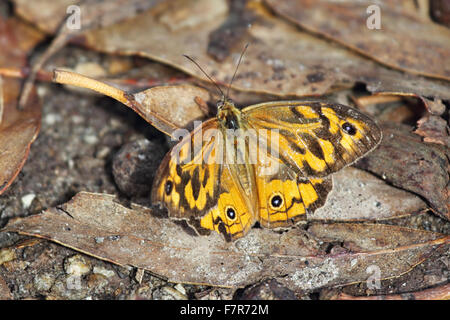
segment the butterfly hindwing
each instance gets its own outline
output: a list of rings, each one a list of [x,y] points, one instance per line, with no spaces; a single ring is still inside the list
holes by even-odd
[[[231,171],[234,169],[225,163],[222,167],[219,196],[217,201],[217,205],[200,218],[200,227],[207,229],[214,230],[224,235],[225,239],[229,241],[239,238],[245,235],[255,222],[255,217],[252,208],[249,204],[248,199],[233,179],[233,175]]]
[[[307,219],[307,215],[312,213],[318,208],[324,205],[328,195],[332,188],[332,177],[318,178],[305,178],[299,177],[297,173],[286,165],[279,163],[276,167],[270,174],[265,174],[264,170],[256,169],[257,175],[258,213],[258,220],[263,227],[270,228],[286,228],[294,225],[299,221]],[[267,160],[262,161],[267,163]]]

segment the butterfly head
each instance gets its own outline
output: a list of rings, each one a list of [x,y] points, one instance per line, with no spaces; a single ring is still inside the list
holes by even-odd
[[[233,102],[228,98],[230,89],[234,79],[236,75],[244,54],[249,45],[248,43],[247,43],[239,58],[235,71],[228,86],[227,90],[225,94],[215,80],[208,75],[194,59],[186,55],[183,56],[193,62],[218,90],[218,92],[222,95],[222,99],[218,101],[217,106],[218,111],[217,116],[218,119],[223,128],[236,130],[242,127],[241,116],[240,110],[236,108]]]

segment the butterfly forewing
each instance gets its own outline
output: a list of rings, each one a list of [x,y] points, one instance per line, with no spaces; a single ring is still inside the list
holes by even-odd
[[[205,122],[185,137],[169,151],[163,160],[159,168],[152,187],[152,202],[156,204],[162,204],[168,211],[169,217],[189,220],[193,217],[200,215],[217,205],[217,201],[220,183],[221,161],[214,158],[222,156],[217,153],[221,149],[222,139],[218,134],[216,118]]]
[[[276,130],[278,134],[276,143],[268,142],[268,145],[277,145],[278,150],[272,150],[279,155],[280,161],[294,170],[302,177],[323,177],[339,170],[346,166],[351,164],[377,146],[381,139],[381,130],[371,119],[355,109],[339,104],[329,104],[317,102],[303,102],[286,101],[268,103],[252,106],[243,110],[243,114],[251,127],[257,130],[263,129]]]

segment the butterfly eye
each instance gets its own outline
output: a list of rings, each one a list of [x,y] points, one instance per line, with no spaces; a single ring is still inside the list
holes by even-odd
[[[356,129],[353,125],[347,122],[346,122],[342,124],[342,129],[347,133],[350,135],[355,135],[357,130]]]
[[[271,197],[270,202],[271,208],[275,210],[275,209],[279,209],[283,204],[283,199],[281,195],[279,194],[275,194]]]
[[[231,220],[235,220],[236,218],[236,212],[234,208],[232,207],[227,207],[226,210],[226,214],[228,219]]]
[[[171,191],[172,193],[173,186],[173,182],[170,180],[168,180],[165,185],[165,191],[166,195],[170,195]]]

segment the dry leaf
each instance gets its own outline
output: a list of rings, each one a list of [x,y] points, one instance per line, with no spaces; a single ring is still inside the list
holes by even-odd
[[[388,185],[381,180],[370,174],[361,170],[351,167],[342,170],[333,175],[333,188],[331,192],[328,196],[327,201],[323,207],[318,209],[312,214],[307,216],[309,220],[349,221],[366,220],[379,220],[390,219],[416,213],[428,207],[419,197],[408,192],[393,187]]]
[[[166,0],[86,0],[82,1],[76,0],[62,0],[58,1],[46,0],[36,0],[31,2],[24,0],[13,0],[15,6],[15,10],[18,15],[38,26],[42,30],[47,33],[52,34],[59,32],[65,33],[78,32],[82,32],[88,29],[93,28],[103,27],[134,16]],[[61,25],[66,15],[72,15],[76,11],[68,10],[71,5],[76,5],[80,11],[80,28],[74,28],[70,29],[68,25]]]
[[[430,113],[436,115],[441,115],[445,112],[446,108],[446,107],[442,102],[442,100],[438,99],[431,100],[426,98],[426,97],[419,95],[415,93],[399,92],[385,92],[387,91],[378,93],[379,96],[391,96],[406,97],[410,97],[418,99],[423,105],[426,110]]]
[[[252,229],[248,236],[229,244],[218,234],[214,233],[207,237],[192,236],[186,229],[170,220],[153,216],[150,209],[132,205],[131,209],[116,203],[113,196],[81,192],[59,209],[50,209],[42,214],[12,220],[4,230],[48,239],[104,260],[123,265],[130,265],[148,270],[173,282],[191,283],[230,287],[241,287],[268,278],[276,278],[278,282],[295,291],[342,285],[350,283],[366,281],[368,275],[365,271],[369,265],[379,266],[382,279],[401,275],[423,261],[432,250],[448,250],[450,237],[435,233],[386,225],[348,224],[323,225],[314,223],[309,232],[318,236],[323,234],[334,242],[346,244],[346,252],[326,254],[305,240],[304,232],[296,228],[280,234],[267,229]],[[371,238],[366,238],[370,230]]]
[[[426,199],[433,209],[444,218],[449,219],[449,199],[448,184],[449,186],[448,159],[446,153],[447,149],[439,147],[439,145],[423,143],[418,135],[411,133],[412,128],[401,124],[386,123],[382,126],[383,134],[383,139],[380,145],[371,153],[360,161],[357,165],[358,167],[373,173],[395,186],[415,193]]]
[[[230,48],[225,48],[232,53],[225,58],[221,57],[219,62],[208,54],[211,49],[211,36],[226,25],[229,18],[227,11],[217,11],[216,7],[223,7],[225,0],[214,0],[215,6],[210,5],[210,0],[203,0],[205,10],[200,14],[196,11],[197,1],[188,1],[176,1],[174,7],[162,4],[133,19],[103,29],[88,32],[77,38],[76,42],[103,52],[143,56],[172,66],[197,77],[205,79],[203,74],[189,61],[181,55],[186,54],[194,58],[206,71],[223,84],[228,84],[235,69],[237,60],[246,42],[250,44],[233,85],[234,89],[284,96],[320,95],[341,88],[351,87],[357,82],[366,83],[369,90],[375,92],[384,90],[393,91],[410,92],[443,98],[450,98],[448,82],[428,79],[391,70],[340,47],[301,31],[283,20],[275,17],[257,1],[249,1],[246,10],[255,16],[253,21]],[[189,28],[174,28],[173,24],[183,24],[189,22]],[[173,10],[184,12],[175,18]],[[239,29],[241,25],[237,23]]]
[[[77,4],[80,0],[61,0],[57,1],[51,0],[39,0],[35,1],[19,0],[13,0],[14,4],[15,13],[24,19],[36,25],[41,30],[49,34],[55,34],[66,14],[67,8],[71,5]]]
[[[63,4],[67,6],[64,12],[68,14],[65,21],[60,20],[58,32],[50,45],[42,55],[33,63],[29,77],[26,79],[19,102],[19,106],[23,107],[28,101],[31,89],[38,72],[50,57],[66,45],[69,40],[75,35],[84,32],[88,30],[107,26],[134,16],[141,11],[145,10],[165,0],[87,0],[78,3],[74,6],[70,6],[68,2]],[[60,12],[63,8],[58,6],[56,12]],[[57,16],[53,16],[51,20],[58,20]],[[49,5],[48,1],[44,0],[43,4]],[[39,10],[43,10],[42,6]],[[32,6],[30,8],[37,8]]]
[[[437,143],[445,146],[450,149],[450,141],[449,128],[446,121],[441,117],[431,114],[427,114],[417,122],[417,129],[413,132],[423,137],[423,141],[429,143]]]
[[[0,194],[4,192],[17,176],[25,162],[28,154],[31,143],[35,140],[39,131],[41,118],[41,106],[37,99],[35,91],[32,91],[32,98],[22,111],[17,109],[17,101],[20,90],[20,80],[3,78],[2,84],[3,98],[3,106],[1,111],[2,115],[0,125]],[[20,21],[12,18],[5,20],[0,17],[0,38],[3,48],[0,52],[0,66],[4,66],[20,68],[26,64],[26,58],[29,50],[35,46],[42,38],[42,35]]]
[[[410,100],[406,100],[400,96],[396,95],[373,94],[359,97],[353,97],[352,99],[359,109],[365,113],[375,118],[380,122],[387,121],[408,124],[412,124],[419,117],[418,112],[422,113],[424,111],[420,108],[416,108],[417,103],[412,104]]]
[[[305,0],[295,1],[281,0],[266,0],[273,10],[305,29],[336,41],[385,65],[412,73],[432,77],[450,80],[450,29],[424,20],[416,15],[412,15],[410,10],[404,10],[399,2],[378,2],[375,6],[373,1],[342,1],[322,0],[313,2]],[[379,29],[374,25],[375,29],[369,27],[376,18],[377,11],[379,15]]]
[[[54,75],[54,82],[72,85],[93,90],[111,97],[126,105],[159,130],[173,137],[178,138],[175,131],[188,125],[195,119],[203,118],[204,114],[200,106],[196,103],[196,99],[200,99],[207,102],[210,98],[209,93],[204,89],[190,85],[168,86],[164,86],[154,87],[134,94],[125,92],[106,83],[72,72],[61,70],[55,70]]]
[[[184,128],[191,122],[196,119],[202,119],[205,115],[198,104],[194,101],[197,97],[204,101],[210,101],[210,94],[204,89],[190,85],[179,85],[177,86],[161,86],[152,88],[132,95],[138,106],[141,116],[146,120],[151,118],[151,114],[156,114],[161,118],[172,123],[178,128]],[[168,135],[172,135],[171,131]]]

